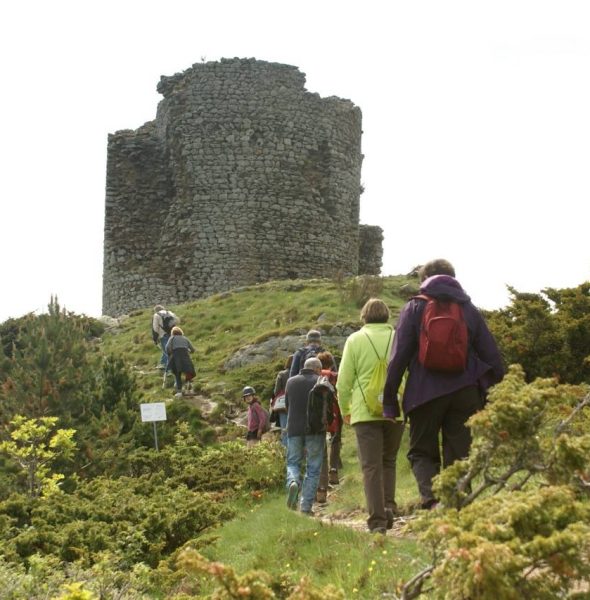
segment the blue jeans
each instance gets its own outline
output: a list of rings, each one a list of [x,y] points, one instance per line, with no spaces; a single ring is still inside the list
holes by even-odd
[[[288,437],[287,462],[287,490],[293,481],[301,484],[301,474],[304,457],[306,461],[306,470],[301,491],[300,510],[306,512],[311,510],[315,498],[318,485],[323,458],[323,452],[325,441],[325,433],[314,435]]]
[[[162,351],[162,355],[160,359],[160,364],[167,368],[168,364],[168,356],[165,349],[167,343],[170,338],[170,334],[163,334],[165,335],[160,338],[160,344]]]
[[[287,425],[287,419],[288,415],[286,411],[278,413],[279,419],[279,423],[281,430],[281,444],[286,448],[288,448],[288,442],[286,429]]]

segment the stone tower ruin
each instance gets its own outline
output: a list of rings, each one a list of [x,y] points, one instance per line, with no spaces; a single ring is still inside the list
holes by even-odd
[[[158,106],[156,119],[134,131],[125,130],[109,135],[108,145],[104,245],[103,314],[115,316],[136,308],[179,303],[235,287],[276,279],[321,277],[380,273],[382,252],[382,229],[359,224],[361,153],[361,111],[352,102],[334,97],[324,98],[305,90],[305,76],[296,67],[248,59],[223,59],[218,62],[199,63],[182,73],[161,79],[157,89],[164,97]]]

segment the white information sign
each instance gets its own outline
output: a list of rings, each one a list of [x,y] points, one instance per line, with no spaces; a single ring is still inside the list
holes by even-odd
[[[141,417],[143,422],[167,421],[165,403],[161,402],[156,403],[150,403],[140,404],[141,413]]]

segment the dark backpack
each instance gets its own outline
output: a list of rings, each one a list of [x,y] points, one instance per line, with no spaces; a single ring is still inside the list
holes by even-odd
[[[314,346],[306,346],[299,349],[300,354],[299,371],[304,368],[305,361],[309,358],[317,357],[319,353],[324,351],[322,347]]]
[[[416,298],[426,300],[420,328],[418,360],[426,368],[435,371],[450,373],[458,373],[464,371],[467,365],[468,343],[468,330],[464,318],[462,306],[458,302],[440,300],[423,294],[414,297]]]
[[[169,311],[162,315],[162,327],[167,334],[170,335],[172,328],[179,322],[175,314]]]
[[[265,433],[269,431],[271,427],[271,421],[270,412],[265,409],[265,408],[261,406],[263,413],[264,411],[264,415],[265,421],[263,427],[263,433]]]
[[[311,434],[319,434],[325,432],[327,427],[332,423],[334,411],[332,406],[335,399],[335,390],[328,377],[324,375],[320,375],[308,395],[306,423],[306,433]]]

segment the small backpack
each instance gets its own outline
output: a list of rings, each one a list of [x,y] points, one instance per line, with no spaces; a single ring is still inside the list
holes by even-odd
[[[269,431],[271,427],[270,414],[269,410],[268,412],[264,407],[261,407],[264,414],[265,420],[263,428],[263,433],[265,433]]]
[[[299,371],[301,371],[304,367],[305,361],[310,358],[317,357],[318,354],[323,351],[323,347],[313,346],[306,346],[299,349],[300,354]]]
[[[166,311],[162,316],[162,327],[164,331],[168,334],[170,334],[172,329],[179,321],[175,314],[170,311]]]
[[[306,422],[306,433],[311,434],[319,434],[325,432],[327,427],[332,422],[334,413],[333,406],[335,395],[335,390],[328,377],[324,375],[320,375],[308,395]]]
[[[464,318],[462,306],[458,302],[448,301],[442,301],[426,295],[419,295],[414,298],[426,300],[420,328],[418,360],[426,368],[430,370],[448,373],[458,373],[464,371],[467,365],[468,343],[468,330]]]
[[[380,357],[369,335],[365,331],[365,334],[371,345],[376,355],[378,360],[372,370],[368,385],[364,391],[357,378],[362,396],[366,406],[371,416],[379,417],[383,417],[383,392],[387,375],[388,357],[393,330],[391,330],[383,357]]]

